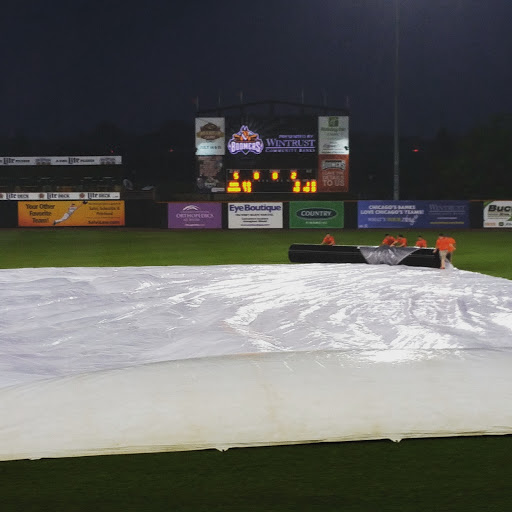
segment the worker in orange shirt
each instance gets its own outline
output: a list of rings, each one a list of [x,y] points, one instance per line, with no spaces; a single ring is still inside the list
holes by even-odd
[[[328,233],[329,234],[326,234],[321,244],[322,245],[335,245],[335,241],[333,236]]]
[[[419,234],[415,244],[415,247],[422,248],[427,248],[427,241],[421,236]]]
[[[381,245],[386,245],[391,246],[395,242],[395,238],[391,235],[389,234],[385,234],[385,237],[381,243]]]
[[[445,269],[446,262],[448,253],[452,250],[453,252],[453,246],[449,238],[442,234],[440,234],[436,242],[434,253],[439,252],[440,260],[440,268]]]
[[[395,240],[391,245],[393,246],[400,247],[406,247],[407,245],[407,240],[404,236],[403,234],[399,234],[397,238]]]
[[[451,245],[451,250],[450,248],[447,255],[447,259],[451,264],[453,260],[453,253],[456,249],[456,242],[454,238],[449,235],[446,235],[446,238],[450,241]]]

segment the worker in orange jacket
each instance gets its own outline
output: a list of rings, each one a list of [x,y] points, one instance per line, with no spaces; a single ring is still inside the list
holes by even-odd
[[[335,245],[335,241],[333,236],[328,233],[324,238],[321,244],[322,245]]]
[[[427,242],[423,237],[419,235],[416,241],[415,246],[415,247],[422,248],[427,248]]]
[[[391,245],[393,246],[400,247],[406,247],[407,245],[407,240],[404,236],[403,234],[399,234],[397,238],[395,240]]]
[[[395,242],[395,238],[391,235],[389,234],[385,234],[385,237],[381,243],[381,245],[386,245],[391,246]]]

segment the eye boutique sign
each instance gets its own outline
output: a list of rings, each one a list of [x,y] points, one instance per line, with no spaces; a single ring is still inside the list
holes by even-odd
[[[264,228],[283,229],[283,203],[274,202],[256,203],[228,203],[228,229],[260,229]]]

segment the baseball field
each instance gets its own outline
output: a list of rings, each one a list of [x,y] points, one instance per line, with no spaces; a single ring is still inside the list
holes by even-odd
[[[0,462],[0,500],[3,510],[110,511],[114,510],[245,511],[377,511],[504,511],[512,508],[511,478],[512,436],[482,436],[407,440],[396,443],[385,441],[310,444],[304,445],[202,451]],[[121,229],[101,230],[48,228],[44,230],[8,229],[0,231],[0,270],[36,267],[100,267],[259,264],[286,264],[288,247],[293,243],[320,243],[325,233],[313,230],[187,231]],[[449,232],[458,241],[453,263],[456,268],[512,280],[510,257],[512,231],[470,230]],[[384,236],[384,231],[364,230],[339,230],[331,233],[339,245],[378,245]],[[411,245],[420,233],[433,246],[438,232],[404,232]]]

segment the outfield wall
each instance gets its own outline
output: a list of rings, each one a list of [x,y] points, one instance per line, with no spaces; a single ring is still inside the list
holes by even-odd
[[[242,201],[197,202],[193,201],[173,202],[156,202],[152,200],[121,200],[106,198],[104,203],[100,198],[89,201],[75,201],[81,209],[79,215],[74,213],[65,221],[54,224],[55,220],[61,219],[73,204],[73,200],[34,200],[26,201],[6,200],[0,201],[0,228],[33,227],[118,227],[177,229],[318,229],[325,230],[352,229],[388,229],[392,230],[425,229],[452,230],[456,229],[501,228],[512,227],[512,201],[395,201],[375,200],[353,201]]]

